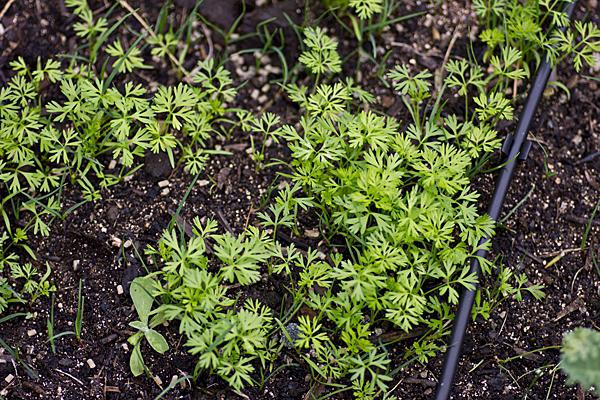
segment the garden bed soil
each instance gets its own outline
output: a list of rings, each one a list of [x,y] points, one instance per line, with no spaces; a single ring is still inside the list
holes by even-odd
[[[512,216],[500,227],[493,251],[510,270],[526,272],[531,283],[545,284],[547,297],[541,302],[527,296],[522,302],[507,300],[494,310],[489,320],[478,320],[471,325],[456,379],[455,399],[591,399],[576,387],[567,386],[562,372],[555,372],[563,333],[577,326],[596,326],[600,320],[599,266],[593,262],[600,258],[599,218],[593,224],[584,250],[579,250],[586,226],[600,197],[600,157],[588,158],[600,149],[600,89],[598,83],[575,75],[568,65],[559,65],[557,78],[570,88],[570,97],[556,88],[546,93],[531,129],[534,145],[528,160],[520,164],[508,196],[505,213],[518,206]],[[45,331],[51,301],[43,300],[35,304],[36,317],[26,320],[16,319],[0,325],[0,335],[40,377],[33,378],[5,352],[0,355],[0,388],[8,399],[154,399],[173,378],[193,373],[194,358],[186,354],[173,329],[161,328],[174,349],[163,357],[151,351],[142,352],[155,378],[133,378],[129,370],[128,323],[135,318],[127,288],[131,280],[145,271],[139,256],[148,244],[153,244],[170,221],[193,179],[180,168],[173,170],[159,157],[148,157],[145,166],[128,181],[103,192],[103,199],[83,206],[53,227],[50,239],[37,238],[32,242],[41,269],[49,262],[56,291],[54,332],[74,330],[79,282],[83,280],[85,303],[82,342],[69,335],[56,339],[56,354],[52,354]],[[214,156],[192,189],[181,213],[180,224],[196,216],[216,218],[223,230],[239,231],[256,221],[256,212],[270,191],[282,181],[276,173],[284,167],[257,169],[249,154],[249,137],[238,132],[229,140],[212,143],[232,152],[232,156]],[[394,50],[387,66],[404,63],[435,69],[441,65],[449,45],[455,46],[451,54],[463,54],[474,17],[457,1],[435,5],[407,2],[399,7],[398,15],[421,10],[426,13],[391,27],[379,38],[382,48]],[[75,51],[76,41],[70,26],[73,20],[61,0],[15,2],[0,20],[3,31],[0,35],[0,84],[10,77],[8,62],[21,54],[27,61]],[[244,390],[242,397],[229,391],[221,380],[202,375],[194,388],[183,381],[163,397],[167,399],[309,399],[309,371],[301,367],[284,367],[269,377],[263,388]],[[265,89],[266,78],[256,74],[241,89],[234,105],[257,111],[266,109],[282,115],[284,120],[293,121],[297,110],[274,85]],[[432,399],[443,358],[442,354],[426,365],[413,364],[398,373],[391,385],[399,399]],[[401,103],[376,77],[377,66],[364,61],[357,76],[365,88],[377,93],[382,109],[403,119]],[[277,309],[285,291],[283,283],[267,278],[244,293]],[[165,68],[138,78],[168,83],[177,79]],[[483,207],[494,187],[491,173],[479,181]],[[390,347],[394,368],[402,364],[403,342]],[[278,3],[267,10],[250,4],[247,15],[273,15]],[[286,149],[275,144],[268,149],[269,156],[286,160]],[[66,208],[80,201],[78,192],[67,192],[62,205]],[[151,22],[157,11],[150,3],[137,4]],[[357,45],[340,29],[343,52]],[[299,362],[298,354],[290,351],[281,355],[281,363]],[[311,237],[282,239],[316,245]],[[581,2],[576,16],[581,17],[591,2]],[[309,217],[305,222],[307,230],[319,228]],[[177,2],[176,13],[185,13],[184,2]],[[599,22],[597,4],[589,13]],[[3,380],[9,373],[16,377],[10,384]],[[550,260],[562,254],[559,261],[547,266]],[[243,81],[234,71],[237,84]],[[232,71],[240,66],[229,64]]]

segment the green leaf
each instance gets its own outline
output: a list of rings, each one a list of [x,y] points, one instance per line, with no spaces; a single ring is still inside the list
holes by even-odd
[[[169,345],[163,335],[152,329],[150,329],[145,332],[145,336],[152,348],[156,351],[161,354],[165,353],[169,349]]]
[[[151,293],[152,293],[153,279],[146,277],[137,277],[131,282],[130,289],[130,294],[139,317],[142,322],[146,324],[148,323],[148,319],[154,299]]]
[[[141,321],[133,321],[129,323],[129,327],[130,326],[141,331],[146,331],[148,328],[148,324]]]
[[[139,376],[143,374],[145,370],[145,366],[141,352],[141,345],[139,344],[134,347],[130,357],[129,366],[130,364],[130,369],[132,373],[135,377]]]

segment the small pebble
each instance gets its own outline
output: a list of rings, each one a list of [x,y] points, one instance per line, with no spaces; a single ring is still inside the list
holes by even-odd
[[[15,376],[9,373],[5,378],[4,380],[8,383],[11,383],[13,381],[14,377]]]
[[[108,166],[108,169],[111,170],[115,169],[117,165],[117,161],[113,159],[114,160],[111,160]]]
[[[198,186],[202,187],[207,185],[211,183],[210,182],[209,180],[199,180],[197,183]]]
[[[30,337],[34,336],[38,333],[37,332],[35,329],[31,329],[27,331],[27,335]]]
[[[122,240],[119,238],[115,236],[111,236],[111,245],[115,247],[120,247],[122,244]]]
[[[80,261],[81,260],[73,260],[73,270],[76,271],[79,269]]]
[[[168,186],[169,186],[170,183],[169,180],[164,180],[159,182],[158,181],[158,186],[162,188],[164,188]]]
[[[169,195],[170,191],[170,189],[169,188],[165,188],[161,191],[161,195],[164,196],[165,196]]]
[[[116,289],[117,289],[117,293],[118,295],[122,295],[124,292],[123,286],[122,285],[118,285]]]
[[[96,366],[95,362],[92,359],[88,359],[86,362],[90,369],[94,369]]]
[[[313,238],[318,238],[320,234],[319,230],[317,229],[305,229],[305,231],[304,233],[306,237]]]
[[[132,246],[133,243],[131,239],[129,239],[125,241],[123,245],[125,247],[123,248],[128,248]]]
[[[270,65],[268,65],[264,67],[264,70],[268,72],[269,73],[274,74],[276,75],[281,73],[282,71],[282,69],[278,67]]]

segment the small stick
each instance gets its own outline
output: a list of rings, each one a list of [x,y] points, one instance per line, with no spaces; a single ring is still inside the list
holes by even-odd
[[[85,387],[85,385],[82,381],[70,374],[59,369],[54,369],[58,372],[72,379],[76,382],[80,384],[81,386]]]
[[[434,387],[436,386],[436,382],[427,379],[413,378],[407,378],[402,380],[402,382],[410,384],[415,384],[422,385],[428,387]]]
[[[567,248],[569,249],[565,249],[557,251],[545,253],[539,255],[543,258],[555,257],[562,254],[563,255],[574,252],[581,251],[581,249],[579,248]]]
[[[244,226],[244,230],[246,230],[248,227],[249,223],[250,215],[254,212],[253,205],[251,205],[247,214]]]
[[[577,165],[584,163],[589,162],[596,158],[596,157],[600,156],[600,151],[593,153],[575,162],[574,164]]]
[[[225,216],[220,208],[218,208],[217,211],[217,215],[221,221],[225,229],[231,234],[235,233],[234,232]]]
[[[544,264],[544,261],[538,257],[532,254],[523,248],[517,245],[516,248],[526,256],[531,259],[541,264]]]
[[[571,214],[567,214],[565,218],[570,222],[586,225],[591,222],[590,221],[590,220],[585,218],[579,217]],[[593,225],[600,225],[600,221],[598,220],[592,220],[591,223]]]
[[[5,5],[0,12],[0,19],[2,19],[7,12],[10,7],[14,2],[16,0],[8,0],[8,1]]]
[[[575,249],[570,249],[562,250],[551,260],[546,264],[545,264],[544,268],[548,269],[549,268],[553,265],[560,261],[566,254],[571,253],[575,251],[581,251],[580,247]]]

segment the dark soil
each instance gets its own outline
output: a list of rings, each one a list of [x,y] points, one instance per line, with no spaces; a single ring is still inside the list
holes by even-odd
[[[489,320],[478,320],[471,326],[456,381],[455,399],[589,399],[591,395],[566,385],[564,375],[555,368],[560,358],[558,349],[537,350],[560,345],[563,333],[577,326],[597,326],[600,319],[600,271],[596,260],[600,259],[599,218],[593,223],[582,251],[583,236],[595,206],[600,200],[600,157],[589,157],[600,150],[600,89],[597,82],[576,76],[567,64],[558,67],[558,79],[570,88],[571,98],[558,90],[547,92],[531,130],[534,145],[528,159],[518,169],[505,208],[506,213],[525,199],[500,229],[493,251],[510,270],[525,272],[532,282],[546,285],[546,300],[539,302],[527,296],[522,302],[507,300],[494,310]],[[57,338],[55,355],[47,341],[46,324],[51,302],[42,300],[35,305],[36,316],[30,320],[15,319],[0,325],[0,337],[20,353],[22,361],[30,365],[40,377],[32,377],[6,353],[0,353],[0,398],[14,399],[153,399],[175,378],[193,373],[194,359],[186,353],[173,330],[163,329],[173,348],[164,358],[149,350],[143,353],[156,378],[133,378],[129,371],[128,324],[134,317],[127,285],[145,270],[138,256],[148,244],[153,244],[170,221],[193,180],[180,168],[172,170],[161,157],[147,156],[145,166],[130,180],[103,193],[103,200],[83,206],[52,227],[51,238],[37,238],[32,242],[41,270],[47,260],[52,268],[52,279],[58,288],[55,301],[55,332],[74,330],[79,285],[81,279],[86,302],[81,343],[72,336]],[[182,210],[180,224],[196,216],[216,218],[223,230],[239,231],[254,222],[261,203],[279,183],[278,168],[257,169],[248,152],[249,138],[236,131],[230,140],[217,140],[214,144],[233,152],[232,156],[215,156],[194,186]],[[435,70],[441,65],[449,45],[453,45],[452,54],[465,54],[469,32],[476,19],[458,1],[437,5],[408,1],[399,6],[398,16],[423,9],[424,14],[386,29],[379,39],[378,57],[392,49],[387,65],[406,63]],[[10,77],[8,62],[20,55],[28,62],[74,52],[77,45],[71,27],[73,20],[61,0],[14,2],[0,22],[0,84]],[[243,56],[243,60],[226,64],[240,83],[246,81],[234,106],[276,112],[286,120],[294,120],[295,109],[275,85],[267,85],[267,75],[249,72],[255,58]],[[305,399],[310,389],[308,370],[300,366],[280,369],[262,388],[243,391],[247,399]],[[426,365],[413,364],[398,373],[392,385],[399,399],[432,399],[444,354]],[[377,78],[378,67],[354,56],[345,66],[366,88],[378,94],[382,110],[403,119],[403,106]],[[171,399],[239,399],[220,380],[203,375],[193,387],[184,381],[162,398]],[[260,21],[274,16],[282,28],[281,10],[294,13],[299,4],[285,1],[258,7],[250,3],[240,29],[250,32]],[[239,12],[236,2],[207,1],[203,11],[211,23],[231,25],[233,12]],[[278,307],[284,290],[279,282],[267,281],[252,289],[267,305]],[[176,76],[166,67],[139,77],[140,81],[172,82]],[[130,2],[153,22],[159,9],[152,2]],[[355,49],[357,44],[331,20],[345,53]],[[493,188],[493,175],[481,179],[482,209]],[[598,5],[582,1],[577,16],[587,13],[598,21]],[[220,50],[216,32],[210,45],[202,42],[194,55]],[[175,1],[175,21],[192,6],[185,1]],[[79,192],[66,193],[64,209],[81,201]],[[276,145],[269,148],[269,156],[286,160],[285,150]],[[402,364],[403,343],[390,351],[397,356],[392,369]],[[295,58],[297,43],[290,39],[288,56]],[[281,356],[287,362],[299,362],[295,352]],[[264,58],[264,63],[279,67],[279,60]],[[17,377],[9,384],[3,380],[9,373]],[[308,238],[290,238],[301,243],[312,241]],[[167,191],[157,183],[168,179]],[[546,265],[558,255],[563,255],[558,262]],[[584,75],[599,75],[597,71],[584,71]]]

